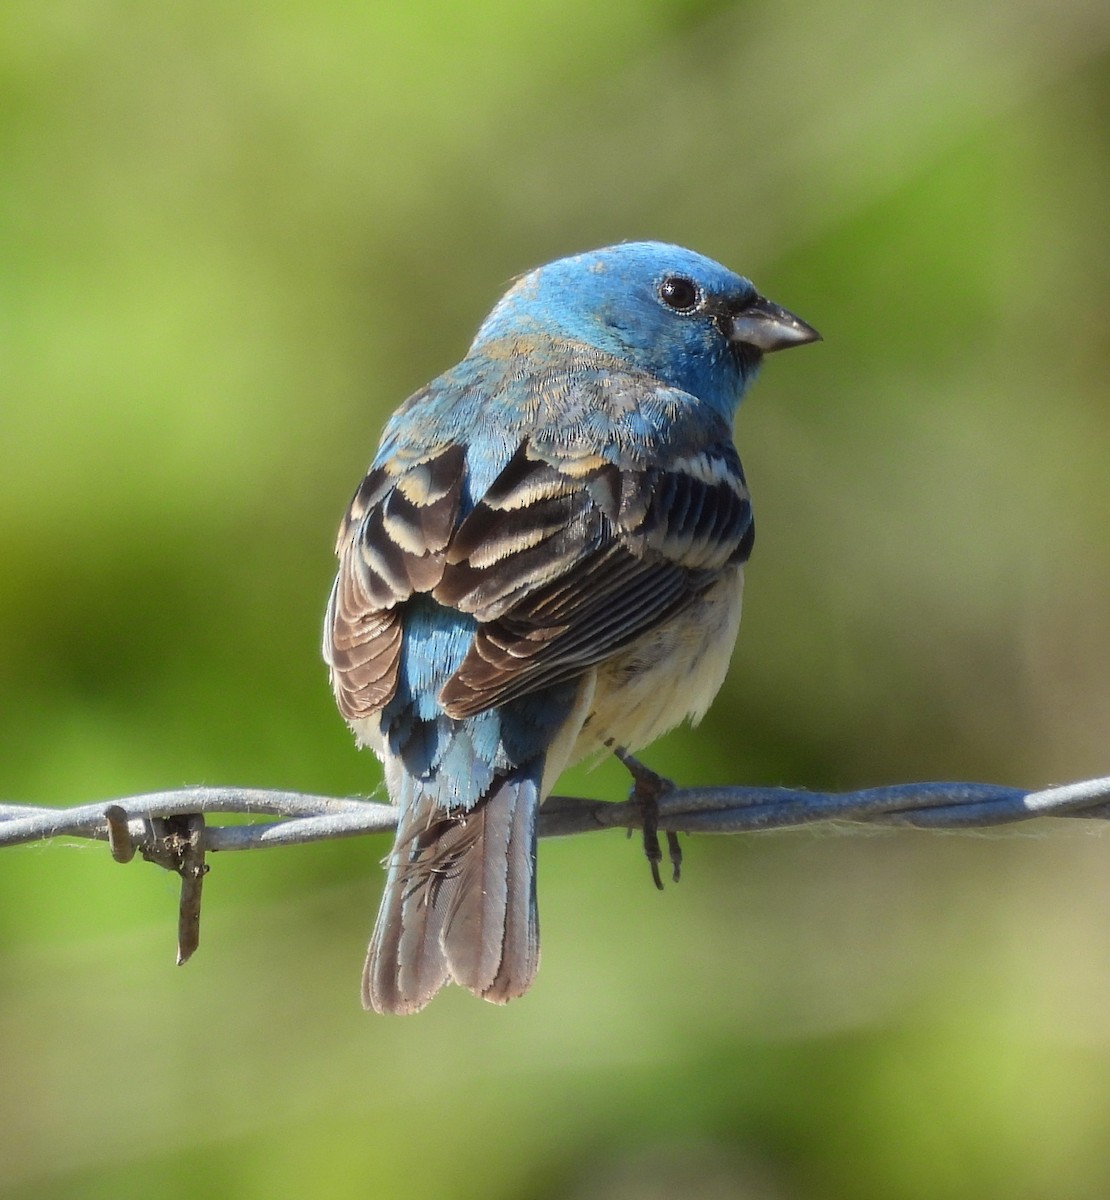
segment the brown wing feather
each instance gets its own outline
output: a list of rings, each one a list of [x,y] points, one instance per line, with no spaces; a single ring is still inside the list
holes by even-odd
[[[573,676],[603,660],[646,630],[680,611],[708,586],[725,564],[741,560],[750,548],[750,508],[739,464],[730,448],[715,459],[705,455],[678,462],[673,470],[625,471],[600,461],[586,470],[576,463],[573,475],[524,446],[460,527],[448,550],[443,577],[432,593],[438,601],[474,614],[481,623],[466,658],[441,691],[440,700],[447,714],[460,719]]]
[[[450,444],[416,460],[374,469],[361,484],[340,533],[340,565],[325,628],[325,651],[339,708],[350,721],[374,713],[391,700],[397,685],[402,632],[398,607],[414,593],[429,592],[438,602],[474,615],[480,625],[465,659],[439,695],[446,714],[460,719],[581,673],[687,605],[706,588],[725,564],[746,558],[751,542],[750,506],[736,454],[728,445],[659,468],[623,471],[599,458],[555,459],[524,443],[468,515],[458,521],[466,457],[462,447]]]
[[[392,698],[397,686],[402,634],[398,605],[416,592],[431,590],[443,575],[446,548],[456,525],[464,475],[465,451],[459,444],[447,444],[417,459],[374,469],[362,480],[340,529],[337,547],[340,563],[325,622],[324,656],[329,665],[337,704],[348,721],[363,718],[379,710]]]

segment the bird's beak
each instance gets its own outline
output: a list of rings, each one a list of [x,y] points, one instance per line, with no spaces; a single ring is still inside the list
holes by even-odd
[[[768,353],[821,340],[820,334],[812,327],[795,315],[764,297],[758,295],[740,311],[728,319],[728,336],[730,341],[754,347],[764,353]]]

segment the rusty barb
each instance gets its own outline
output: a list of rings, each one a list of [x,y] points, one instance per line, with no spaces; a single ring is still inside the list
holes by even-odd
[[[210,868],[205,861],[204,831],[206,822],[200,812],[142,819],[143,835],[137,848],[143,859],[178,874],[181,879],[178,926],[177,965],[184,965],[199,946],[203,878]],[[114,803],[104,811],[109,847],[114,861],[125,863],[131,861],[136,851],[128,815],[120,805]]]

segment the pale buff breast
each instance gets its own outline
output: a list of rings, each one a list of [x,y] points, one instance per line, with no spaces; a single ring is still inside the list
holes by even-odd
[[[741,614],[743,566],[731,569],[694,605],[676,619],[651,631],[598,667],[589,716],[573,748],[569,761],[578,761],[608,744],[631,752],[645,746],[688,717],[694,724],[704,715],[723,683],[737,636]]]

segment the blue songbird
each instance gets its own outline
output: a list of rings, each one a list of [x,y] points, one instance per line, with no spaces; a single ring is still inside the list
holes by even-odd
[[[380,1012],[414,1012],[450,980],[500,1004],[527,991],[537,970],[536,835],[538,809],[566,766],[594,752],[636,750],[684,719],[700,719],[722,684],[739,625],[743,568],[754,542],[750,499],[732,436],[733,413],[766,353],[817,340],[817,332],[721,265],[678,246],[648,242],[623,244],[556,261],[519,278],[487,317],[463,361],[411,396],[394,414],[339,530],[337,575],[326,614],[323,649],[338,706],[360,742],[378,754],[400,821],[363,979],[363,1003]]]

